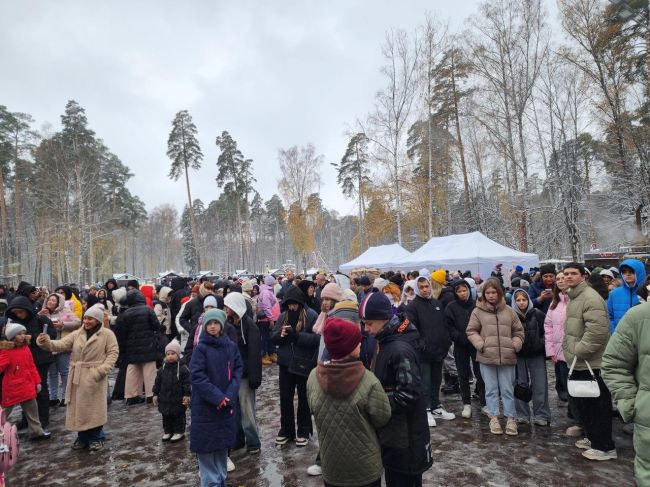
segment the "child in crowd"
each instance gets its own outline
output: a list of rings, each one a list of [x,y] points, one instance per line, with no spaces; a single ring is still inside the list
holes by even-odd
[[[226,485],[228,452],[235,442],[235,423],[234,412],[243,371],[243,366],[237,344],[224,335],[225,313],[218,309],[210,309],[203,316],[203,331],[194,350],[190,366],[192,388],[191,397],[191,423],[190,450],[197,454],[202,487]]]
[[[186,409],[189,402],[191,390],[189,370],[186,365],[180,363],[180,355],[181,351],[180,344],[177,340],[173,340],[165,347],[165,361],[162,367],[158,370],[153,388],[153,403],[158,406],[158,410],[162,415],[164,433],[161,440],[175,442],[179,441],[184,437],[186,421]]]
[[[20,405],[28,424],[30,439],[35,440],[50,439],[51,433],[43,430],[39,418],[36,396],[41,390],[41,380],[33,360],[28,344],[32,338],[26,334],[26,328],[18,323],[8,322],[5,328],[5,334],[7,341],[0,341],[0,373],[4,374],[2,381],[2,406],[5,410],[8,418],[16,405]]]

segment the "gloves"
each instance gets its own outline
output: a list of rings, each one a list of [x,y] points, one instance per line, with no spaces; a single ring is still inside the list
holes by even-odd
[[[41,384],[37,384],[36,387],[37,394],[38,393],[40,393],[42,389],[42,388]]]
[[[152,401],[152,402],[154,406],[158,406],[159,402],[159,397],[154,395]]]
[[[182,399],[182,404],[186,407],[188,407],[190,403],[190,397],[188,396],[184,396]]]

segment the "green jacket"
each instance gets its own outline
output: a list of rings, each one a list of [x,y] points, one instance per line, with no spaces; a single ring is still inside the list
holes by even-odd
[[[593,369],[600,369],[602,356],[609,339],[609,331],[610,327],[605,300],[584,281],[577,286],[568,290],[569,300],[564,328],[563,349],[567,364],[570,368],[575,356],[578,359],[575,366],[575,370],[588,370],[587,366],[584,361],[587,360]]]
[[[369,484],[381,478],[383,471],[380,445],[375,430],[387,424],[391,416],[391,406],[381,384],[372,372],[366,370],[360,361],[320,364],[312,370],[307,382],[307,392],[309,404],[317,426],[320,449],[323,478],[327,483],[343,487]]]
[[[632,307],[620,321],[605,350],[602,369],[603,379],[616,400],[618,410],[625,422],[633,421],[635,425],[634,440],[634,448],[636,453],[635,466],[635,475],[639,486],[650,486],[650,302]]]

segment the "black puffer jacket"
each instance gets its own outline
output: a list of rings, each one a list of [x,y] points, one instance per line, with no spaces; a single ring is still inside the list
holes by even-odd
[[[190,397],[191,391],[190,373],[187,366],[178,362],[171,364],[164,362],[163,366],[158,370],[153,388],[153,395],[159,397],[158,411],[164,415],[180,415],[185,413],[186,408],[182,403],[182,397]]]
[[[43,365],[53,363],[55,359],[54,355],[50,352],[44,350],[36,344],[36,340],[39,334],[43,332],[44,325],[47,325],[47,333],[53,340],[57,338],[56,330],[51,321],[47,316],[37,315],[32,302],[27,297],[20,295],[16,295],[9,304],[5,312],[5,318],[9,319],[13,322],[23,325],[26,329],[26,334],[31,336],[29,346],[35,365]],[[19,309],[27,311],[27,317],[23,319],[18,318],[14,312]]]
[[[284,309],[291,302],[299,304],[305,323],[304,330],[297,332],[294,325],[287,336],[281,337],[281,331],[283,326],[288,324],[288,310],[285,310],[280,316],[276,323],[271,336],[271,342],[279,346],[278,351],[278,364],[293,369],[300,362],[307,361],[311,361],[311,368],[305,372],[307,377],[311,369],[316,366],[317,360],[318,350],[320,343],[320,335],[313,333],[312,329],[318,317],[317,313],[311,309],[305,306],[303,293],[298,287],[292,285],[286,292],[283,303]]]
[[[173,337],[180,337],[176,325],[176,318],[182,305],[181,301],[184,297],[188,297],[191,293],[187,288],[187,281],[180,277],[172,278],[171,285],[172,291],[170,294],[170,301],[169,305],[171,316],[171,329]]]
[[[193,333],[196,328],[198,321],[204,310],[203,303],[207,296],[197,296],[186,303],[185,307],[179,318],[179,321],[182,327],[191,334]],[[217,302],[217,308],[223,310],[224,306],[222,297],[214,295]]]
[[[545,314],[539,309],[533,308],[527,311],[526,318],[522,320],[522,316],[518,314],[524,330],[524,340],[522,348],[517,355],[521,357],[530,357],[545,356],[545,332],[544,328]]]
[[[379,333],[376,337],[380,347],[376,357],[373,371],[389,397],[392,413],[389,423],[378,431],[378,435],[382,450],[382,460],[385,468],[409,475],[418,475],[429,469],[433,463],[425,399],[422,394],[420,367],[416,348],[419,342],[418,332],[412,324],[404,327],[399,316],[394,316]]]
[[[455,301],[455,296],[452,287],[444,286],[438,299],[438,300],[442,305],[443,310],[445,310],[447,306],[451,303]]]
[[[462,347],[469,350],[475,350],[467,336],[466,331],[469,320],[476,303],[471,297],[471,292],[468,284],[468,300],[462,302],[456,297],[454,301],[448,304],[445,310],[445,314],[446,322],[449,334],[456,347]],[[463,282],[456,285],[464,285]]]
[[[420,336],[422,345],[422,353],[428,360],[441,361],[445,358],[448,352],[451,342],[443,308],[440,302],[434,299],[425,299],[418,295],[414,299],[406,308],[405,313],[410,322],[414,324]]]
[[[243,373],[242,378],[248,378],[250,389],[256,389],[260,386],[262,377],[261,350],[261,341],[259,329],[247,313],[241,320],[239,324],[231,323],[237,333],[237,344],[242,359],[243,367]]]
[[[163,358],[164,353],[160,348],[159,337],[164,336],[165,328],[161,325],[152,309],[147,307],[144,295],[138,290],[132,290],[127,293],[125,300],[128,307],[124,312],[118,315],[114,328],[121,354],[124,359],[123,364],[134,364],[152,362]]]

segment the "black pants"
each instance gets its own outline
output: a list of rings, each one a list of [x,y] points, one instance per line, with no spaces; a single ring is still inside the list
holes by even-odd
[[[565,361],[557,361],[554,365],[556,382],[555,383],[555,389],[558,395],[567,394],[567,381],[569,369]]]
[[[411,476],[385,469],[385,477],[386,487],[422,487],[422,475]]]
[[[381,487],[381,478],[380,478],[375,481],[369,484],[366,484],[358,487]],[[324,481],[324,486],[327,487],[336,487],[335,485],[331,484],[328,483]]]
[[[50,363],[37,365],[36,367],[40,377],[41,383],[41,391],[37,394],[36,399],[38,407],[39,419],[42,427],[46,429],[49,424],[49,399],[48,376],[48,372]]]
[[[311,414],[308,403],[306,389],[307,377],[300,376],[289,372],[287,367],[280,365],[279,376],[280,400],[281,417],[280,419],[281,427],[278,436],[283,436],[293,440],[296,436],[296,430],[294,410],[294,397],[296,389],[298,393],[297,424],[297,436],[303,438],[308,438],[313,432],[312,427]]]
[[[590,440],[592,448],[603,451],[608,451],[614,449],[615,445],[612,438],[612,404],[611,395],[607,387],[600,376],[600,370],[594,369],[600,392],[600,396],[596,398],[572,398],[578,413],[584,429],[586,438]],[[590,379],[591,375],[589,371],[574,371],[571,379],[582,380]]]
[[[124,400],[126,374],[126,372],[128,366],[127,364],[123,364],[119,366],[112,394],[112,400]]]
[[[186,425],[186,417],[185,413],[177,415],[162,415],[163,425],[163,430],[165,434],[184,434]]]
[[[459,382],[461,397],[464,405],[471,405],[470,379],[471,373],[470,366],[472,367],[476,381],[476,387],[479,397],[481,406],[485,405],[485,385],[481,377],[479,364],[476,360],[476,350],[458,346],[454,346],[454,352]]]

